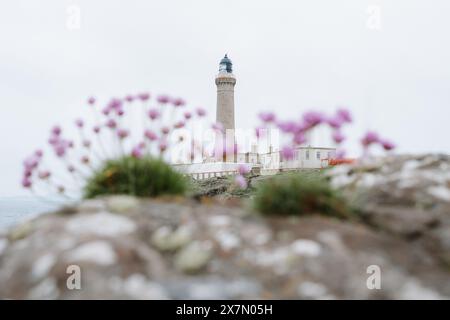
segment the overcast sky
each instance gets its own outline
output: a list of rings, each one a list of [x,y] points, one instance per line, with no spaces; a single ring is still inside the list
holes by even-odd
[[[450,0],[291,0],[264,1],[260,0],[195,1],[95,0],[16,0],[2,2],[0,13],[0,153],[0,197],[23,194],[19,184],[23,157],[46,142],[49,127],[56,123],[69,124],[85,111],[85,98],[93,94],[100,99],[148,90],[153,93],[167,93],[183,97],[191,104],[205,107],[214,115],[216,99],[214,79],[220,58],[227,52],[232,60],[236,77],[236,126],[244,128],[254,125],[258,111],[272,109],[286,117],[298,117],[301,112],[313,108],[332,111],[337,106],[349,106],[357,122],[347,133],[355,142],[366,129],[375,129],[399,145],[398,152],[450,152],[450,45],[448,40],[450,28]],[[70,23],[71,8],[79,8],[81,13],[80,29]],[[355,143],[349,145],[350,150],[357,152]]]

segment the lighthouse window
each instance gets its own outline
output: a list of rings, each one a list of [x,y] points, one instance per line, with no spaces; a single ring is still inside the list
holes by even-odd
[[[306,150],[305,155],[305,159],[308,160],[309,160],[310,156],[309,154],[309,150]]]
[[[316,156],[317,159],[320,160],[320,151],[317,151]]]

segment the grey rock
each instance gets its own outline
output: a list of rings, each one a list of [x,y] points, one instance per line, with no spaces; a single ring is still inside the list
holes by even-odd
[[[333,184],[339,187],[357,211],[361,219],[344,221],[321,216],[306,216],[293,219],[282,217],[264,218],[249,211],[247,206],[228,190],[226,196],[204,199],[139,199],[121,196],[90,200],[81,203],[72,210],[72,214],[51,213],[37,217],[0,235],[0,298],[9,299],[296,299],[444,299],[450,298],[449,268],[450,260],[450,206],[446,195],[450,184],[450,157],[441,155],[397,156],[375,159],[354,165],[337,167],[328,173]],[[81,290],[68,290],[66,283],[68,277],[67,268],[72,265],[80,266],[81,274]],[[367,288],[368,270],[375,266],[381,271],[381,289]],[[259,183],[259,177],[252,177],[250,182]]]
[[[139,210],[140,203],[138,199],[136,197],[125,195],[119,195],[115,196],[109,197],[106,200],[106,205],[107,209],[111,211],[111,212],[124,214],[125,213],[130,213],[135,212]]]
[[[199,271],[206,266],[211,258],[211,251],[207,244],[202,243],[198,242],[193,242],[178,253],[175,258],[175,267],[179,270],[186,273],[194,273]]]
[[[166,226],[158,228],[154,233],[152,237],[152,243],[155,247],[161,251],[175,251],[187,245],[192,239],[192,233],[191,229],[185,226],[180,226],[174,231],[170,228]]]

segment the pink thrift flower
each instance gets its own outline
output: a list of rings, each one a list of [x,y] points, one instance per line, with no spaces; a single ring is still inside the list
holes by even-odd
[[[308,127],[312,127],[316,126],[320,124],[325,120],[325,116],[321,113],[319,112],[312,111],[304,113],[303,118],[303,120]]]
[[[96,101],[97,100],[93,97],[90,97],[87,101],[89,105],[94,105]]]
[[[259,114],[259,118],[264,122],[267,123],[274,122],[276,118],[275,114],[271,112],[264,112]]]
[[[339,130],[335,130],[332,135],[333,140],[338,144],[342,143],[345,139],[345,137]]]
[[[166,95],[161,95],[157,97],[157,99],[158,103],[163,104],[163,105],[168,103],[169,101],[170,103],[170,97]]]
[[[115,120],[113,119],[109,119],[106,124],[107,127],[111,129],[112,129],[116,128],[117,124]]]
[[[148,93],[142,93],[138,95],[138,97],[141,101],[145,101],[149,100],[150,96],[150,94]]]
[[[42,158],[43,154],[43,151],[39,149],[37,150],[36,150],[34,154],[35,154],[36,157],[41,158]]]
[[[386,140],[381,140],[380,143],[385,150],[388,151],[394,149],[396,147],[395,144],[390,141]]]
[[[159,148],[160,152],[164,152],[167,148],[168,147],[166,142],[165,141],[161,141],[159,144]]]
[[[31,156],[24,161],[24,165],[25,169],[29,170],[33,170],[34,169],[38,166],[39,162],[39,158],[35,156]]]
[[[143,157],[143,152],[141,147],[139,146],[135,146],[137,147],[134,147],[131,154],[134,158],[138,158],[138,159]]]
[[[133,102],[135,98],[134,97],[133,95],[129,95],[125,96],[125,101],[129,102]]]
[[[364,136],[361,141],[362,145],[365,147],[369,146],[369,145],[374,143],[379,142],[379,137],[377,133],[372,131],[368,131]]]
[[[39,171],[38,177],[43,180],[49,178],[51,174],[50,173],[49,171],[41,171],[40,173]]]
[[[88,156],[82,156],[81,161],[82,163],[87,164],[91,161],[90,160]]]
[[[122,117],[125,113],[124,109],[123,108],[120,108],[116,109],[116,114],[120,117]]]
[[[237,175],[234,180],[235,180],[235,184],[240,188],[242,189],[246,189],[248,185],[247,184],[247,180],[241,175]]]
[[[28,178],[24,178],[22,181],[22,186],[25,188],[31,188],[32,184],[31,180]]]
[[[75,172],[75,167],[73,165],[69,165],[67,168],[67,170],[71,173]]]
[[[111,108],[107,107],[105,107],[102,111],[103,115],[108,116],[110,114],[111,110]]]
[[[196,111],[197,115],[200,117],[202,117],[206,115],[206,113],[205,109],[201,108],[197,108]]]
[[[277,125],[279,129],[285,133],[293,133],[297,131],[298,127],[297,123],[296,123],[292,121],[282,121],[284,122],[279,122]]]
[[[100,133],[101,129],[100,126],[94,126],[93,128],[93,132],[97,134]]]
[[[185,105],[186,103],[183,99],[179,98],[174,99],[172,100],[172,104],[176,107],[181,107]]]
[[[343,120],[339,117],[332,117],[327,119],[327,122],[329,126],[335,129],[337,129],[341,128]]]
[[[306,138],[304,134],[301,132],[299,132],[295,134],[293,140],[295,144],[300,145],[305,143],[306,142]]]
[[[23,175],[25,178],[29,178],[31,177],[33,173],[32,169],[26,168],[25,169]]]
[[[242,164],[238,166],[238,173],[243,176],[247,174],[251,171],[251,169],[248,165]]]
[[[185,126],[185,122],[184,121],[180,121],[176,123],[175,123],[174,127],[177,129],[183,128]]]
[[[129,131],[125,129],[118,129],[117,132],[117,134],[120,139],[124,139],[124,138],[128,137],[129,133]]]
[[[79,128],[83,128],[84,124],[83,120],[81,119],[77,119],[75,122],[76,126]]]
[[[58,157],[63,157],[65,155],[66,151],[66,147],[62,144],[58,144],[55,148],[55,152]]]
[[[148,115],[151,120],[153,120],[157,119],[160,115],[159,111],[156,109],[151,109],[148,111]]]
[[[343,108],[339,109],[338,108],[336,115],[342,122],[350,123],[352,122],[352,118],[351,113],[346,109],[341,109]]]
[[[60,135],[62,131],[61,127],[57,126],[54,126],[52,129],[51,133],[55,136],[59,136]]]
[[[169,128],[166,126],[161,129],[162,134],[166,135],[170,132],[170,128]]]
[[[191,112],[187,111],[184,113],[184,118],[187,120],[191,118],[192,116]]]
[[[150,130],[146,130],[144,133],[145,137],[151,141],[153,141],[157,140],[158,137],[157,136],[154,132]]]
[[[112,98],[107,107],[110,110],[117,110],[121,108],[122,108],[122,101],[120,99],[114,98]]]
[[[282,148],[281,153],[283,159],[286,160],[292,160],[294,157],[294,149],[292,147],[286,146]]]
[[[138,145],[139,148],[144,149],[146,148],[146,143],[144,142],[140,142]]]
[[[59,141],[59,137],[57,136],[51,136],[48,141],[49,144],[53,146],[57,144]]]

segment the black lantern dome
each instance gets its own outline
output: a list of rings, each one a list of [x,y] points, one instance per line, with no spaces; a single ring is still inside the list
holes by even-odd
[[[226,53],[223,59],[221,59],[219,66],[219,71],[222,72],[232,73],[232,62],[228,57]]]

